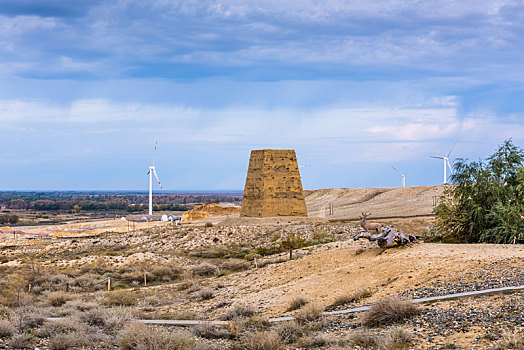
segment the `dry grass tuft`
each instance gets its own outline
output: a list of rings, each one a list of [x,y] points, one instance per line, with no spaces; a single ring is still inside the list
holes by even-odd
[[[35,341],[34,336],[29,333],[20,333],[14,335],[10,338],[9,338],[8,343],[12,349],[32,349]]]
[[[361,290],[354,293],[340,296],[336,298],[334,302],[329,306],[333,308],[335,307],[352,303],[355,303],[363,299],[370,297],[372,294],[372,292],[366,289],[367,290]]]
[[[130,323],[118,334],[117,341],[121,350],[147,350],[151,349],[158,350],[188,350],[196,348],[194,338],[190,333],[183,331],[171,331],[161,328],[150,328],[143,324],[139,323]]]
[[[43,338],[53,336],[59,334],[65,334],[70,333],[84,329],[85,331],[85,327],[90,327],[85,324],[81,323],[78,319],[71,317],[61,319],[52,321],[46,321],[41,327],[37,329],[36,335]]]
[[[316,320],[323,316],[324,308],[318,304],[310,303],[305,306],[301,309],[295,314],[295,319],[299,322],[303,323],[304,322],[308,322]]]
[[[214,290],[210,288],[204,288],[198,292],[198,297],[202,300],[208,300],[214,297]]]
[[[376,343],[375,338],[373,334],[367,330],[356,330],[349,335],[347,341],[352,348],[357,347],[363,349],[372,349],[376,347]]]
[[[104,303],[107,306],[131,306],[135,304],[137,299],[135,293],[129,290],[121,289],[123,290],[117,290],[105,293],[105,297],[106,299]]]
[[[286,311],[293,311],[298,309],[304,306],[308,303],[308,300],[301,296],[296,296],[298,297],[294,297],[290,302],[288,307]]]
[[[124,309],[112,309],[96,308],[85,312],[80,315],[80,320],[88,324],[99,328],[110,334],[114,334],[121,329],[132,320],[132,316],[128,310]]]
[[[70,349],[84,345],[85,346],[88,342],[86,334],[82,332],[75,332],[71,333],[64,334],[62,333],[54,335],[49,338],[48,346],[49,350],[66,350]]]
[[[418,306],[409,301],[405,301],[398,298],[386,298],[377,301],[371,305],[370,309],[363,314],[362,319],[363,324],[371,327],[389,324],[402,321],[419,313],[419,309]]]
[[[54,293],[50,293],[47,297],[47,301],[51,306],[55,307],[59,307],[63,305],[67,302],[73,299],[73,297],[71,294],[63,292],[52,292]]]
[[[285,348],[279,337],[275,332],[267,331],[259,331],[255,332],[246,332],[240,340],[240,348],[244,350],[284,350]]]
[[[43,324],[45,320],[45,318],[38,309],[30,307],[20,307],[22,308],[13,309],[10,313],[9,319],[14,327],[20,332],[22,332],[28,329],[37,327]]]
[[[14,333],[15,333],[15,328],[9,320],[0,320],[0,338],[6,338],[10,336]]]
[[[251,317],[252,316],[256,313],[255,309],[249,306],[240,305],[230,309],[226,310],[219,318],[221,320],[231,320],[239,318]]]
[[[273,329],[275,333],[279,335],[280,340],[287,344],[291,344],[296,342],[299,338],[305,335],[305,330],[301,326],[301,325],[294,321],[289,322],[283,322],[279,324]]]
[[[335,341],[332,336],[327,335],[323,334],[318,334],[316,335],[299,339],[298,344],[301,348],[319,348],[328,346],[336,344],[335,343]]]
[[[214,325],[208,323],[204,323],[196,326],[192,328],[192,332],[198,337],[208,339],[227,339],[231,337],[231,333],[226,329],[222,327],[218,327]]]
[[[205,276],[214,276],[218,274],[218,270],[216,265],[215,267],[215,265],[206,262],[199,264],[190,266],[189,269],[194,275]]]
[[[524,332],[521,330],[517,330],[511,331],[507,330],[502,333],[500,337],[495,343],[495,347],[502,350],[509,349],[524,349]]]
[[[394,327],[389,329],[382,335],[377,339],[378,348],[381,350],[405,349],[409,348],[413,340],[413,334],[410,332],[400,327]]]

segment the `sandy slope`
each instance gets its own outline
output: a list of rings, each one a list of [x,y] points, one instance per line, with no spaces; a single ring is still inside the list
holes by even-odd
[[[217,291],[217,297],[214,302],[218,302],[224,298],[238,304],[247,304],[257,306],[268,315],[274,316],[283,314],[291,298],[299,295],[325,306],[331,304],[337,297],[349,294],[365,289],[372,291],[373,295],[367,302],[392,294],[396,295],[406,291],[415,286],[422,286],[437,281],[449,281],[484,268],[487,264],[510,263],[524,271],[524,245],[463,245],[429,244],[420,243],[410,247],[387,250],[383,252],[372,244],[361,242],[346,241],[331,243],[331,250],[324,247],[311,249],[311,254],[296,260],[218,278],[225,287]],[[363,253],[356,255],[358,248],[366,248]]]
[[[443,192],[444,186],[413,186],[402,188],[357,188],[323,189],[311,191],[305,191],[305,197],[309,216],[324,217],[328,219],[357,218],[362,211],[372,212],[373,216],[377,217],[392,216],[402,216],[428,214],[432,213],[434,200],[440,196]],[[329,215],[329,206],[331,203],[334,207],[334,211],[333,215]]]

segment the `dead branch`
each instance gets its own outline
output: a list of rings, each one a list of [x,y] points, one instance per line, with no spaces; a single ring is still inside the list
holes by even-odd
[[[415,236],[411,234],[406,234],[393,228],[385,227],[387,228],[382,228],[382,232],[374,234],[366,231],[362,231],[354,237],[355,241],[361,238],[365,238],[371,241],[377,241],[378,246],[384,248],[388,248],[407,244],[416,240]]]

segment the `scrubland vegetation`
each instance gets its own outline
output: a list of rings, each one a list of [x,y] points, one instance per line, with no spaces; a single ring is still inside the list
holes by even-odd
[[[453,184],[447,188],[436,210],[436,223],[435,232],[438,240],[446,242],[469,243],[510,243],[524,241],[524,189],[524,151],[512,144],[511,140],[506,140],[496,152],[484,160],[470,162],[466,159],[459,159],[454,164],[455,173],[452,177]]]

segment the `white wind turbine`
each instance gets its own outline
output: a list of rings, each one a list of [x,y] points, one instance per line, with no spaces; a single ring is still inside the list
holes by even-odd
[[[448,167],[452,175],[453,175],[453,171],[449,161],[449,157],[454,148],[456,144],[457,143],[455,143],[447,155],[448,156],[441,157],[435,156],[431,156],[431,158],[440,159],[444,160],[443,161],[443,184],[446,184],[447,182],[447,169]]]
[[[147,174],[149,175],[149,214],[151,217],[153,208],[152,199],[152,177],[154,173],[154,175],[160,187],[161,190],[162,188],[160,182],[155,169],[155,163],[157,144],[156,142],[155,147],[153,161],[153,165],[149,167],[149,170]]]
[[[394,167],[392,166],[393,169],[400,174],[401,174],[402,178],[402,187],[406,187],[406,174],[403,173]]]

